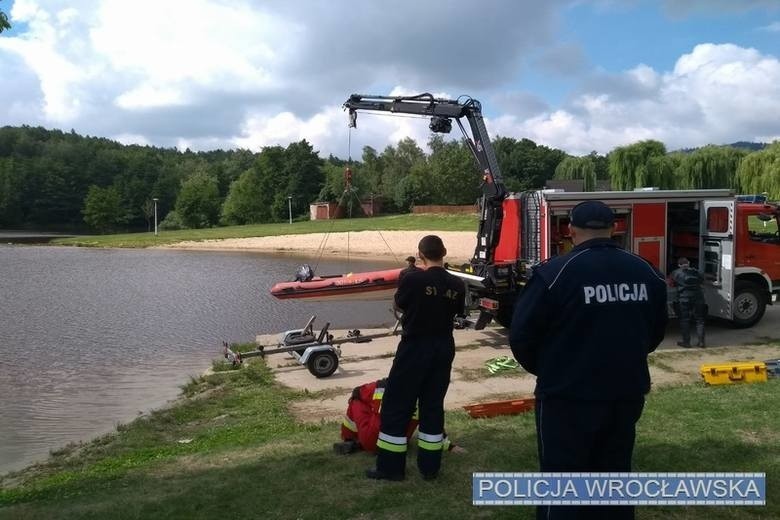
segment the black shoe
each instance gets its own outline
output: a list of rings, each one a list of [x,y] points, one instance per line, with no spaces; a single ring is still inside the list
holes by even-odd
[[[438,472],[434,473],[428,474],[421,473],[422,479],[426,481],[431,481],[437,479],[438,475]]]
[[[401,481],[405,480],[405,476],[402,474],[395,475],[387,474],[375,468],[371,468],[366,470],[365,474],[367,478],[377,480]]]
[[[679,346],[685,348],[690,348],[693,346],[689,343],[686,343],[682,341],[678,341],[677,344]]]
[[[338,442],[333,444],[333,449],[336,454],[344,455],[352,453],[358,451],[359,447],[358,443],[354,441],[344,441],[342,442]]]

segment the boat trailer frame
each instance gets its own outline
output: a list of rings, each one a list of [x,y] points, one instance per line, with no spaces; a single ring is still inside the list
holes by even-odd
[[[374,339],[398,335],[400,322],[397,320],[393,328],[386,332],[370,334],[362,334],[358,328],[348,331],[347,336],[342,338],[335,338],[329,332],[330,322],[326,322],[316,336],[313,328],[316,315],[312,315],[303,329],[295,329],[286,331],[280,334],[279,341],[274,345],[258,345],[256,350],[247,352],[233,352],[227,343],[223,341],[224,357],[235,366],[241,364],[245,358],[260,357],[264,359],[266,355],[287,353],[301,365],[306,366],[310,373],[318,378],[329,377],[338,369],[341,352],[340,345],[347,343],[365,343],[370,342]]]

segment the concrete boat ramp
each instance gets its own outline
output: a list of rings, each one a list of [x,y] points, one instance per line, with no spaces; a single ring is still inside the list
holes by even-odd
[[[273,371],[278,382],[288,387],[301,391],[318,392],[320,396],[292,402],[292,411],[300,420],[317,422],[341,417],[346,407],[348,397],[354,387],[387,376],[398,341],[399,336],[388,336],[365,343],[345,343],[340,345],[342,353],[338,369],[329,377],[317,378],[287,354],[268,356],[266,361]],[[749,329],[734,329],[725,324],[717,323],[708,324],[708,343],[712,347],[705,349],[680,349],[675,346],[679,336],[676,320],[671,321],[666,338],[657,352],[651,355],[650,368],[654,386],[702,381],[697,369],[701,363],[715,363],[739,360],[762,360],[780,357],[780,340],[776,327],[780,320],[780,305],[767,308],[767,314],[759,324]],[[511,356],[506,329],[492,325],[481,331],[467,329],[454,331],[456,353],[452,373],[452,380],[445,402],[445,408],[453,410],[468,404],[498,400],[513,399],[531,396],[535,385],[535,377],[521,369],[507,370],[490,375],[484,362],[499,356]],[[256,336],[259,345],[274,346],[278,344],[278,334]],[[387,333],[390,329],[361,329],[361,335]],[[346,338],[349,330],[330,330],[335,340]],[[660,362],[654,363],[652,358],[657,358]]]

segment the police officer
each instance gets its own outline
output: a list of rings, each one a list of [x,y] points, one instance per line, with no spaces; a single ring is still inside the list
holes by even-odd
[[[646,355],[655,349],[663,339],[667,322],[666,284],[663,276],[647,261],[622,249],[610,238],[614,220],[614,213],[601,201],[585,201],[571,209],[570,232],[575,247],[567,254],[553,258],[536,267],[516,303],[511,328],[510,343],[514,356],[523,367],[536,376],[536,424],[541,471],[621,471],[630,471],[636,424],[644,405],[644,395],[651,389]],[[620,518],[633,518],[633,508],[563,507],[539,506],[536,515],[541,518]]]
[[[407,441],[407,427],[419,399],[418,451],[417,465],[424,479],[433,479],[438,475],[444,441],[444,419],[443,402],[449,385],[451,368],[454,355],[453,320],[455,316],[464,314],[465,288],[462,281],[445,270],[442,263],[447,250],[439,236],[429,235],[422,238],[418,245],[418,253],[425,269],[408,273],[400,280],[394,303],[402,312],[402,333],[385,389],[380,414],[380,431],[377,442],[376,468],[367,470],[366,477],[374,479],[403,480],[405,476]]]
[[[672,272],[671,277],[677,289],[677,299],[675,307],[679,312],[679,321],[682,340],[676,344],[685,348],[691,348],[690,337],[691,320],[695,322],[695,328],[697,336],[697,347],[705,348],[705,320],[707,313],[707,308],[702,290],[703,276],[698,270],[690,266],[689,260],[682,256],[678,261],[678,268]]]

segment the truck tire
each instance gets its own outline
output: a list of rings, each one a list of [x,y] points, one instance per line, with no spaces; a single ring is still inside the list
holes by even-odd
[[[311,355],[307,362],[307,367],[311,374],[318,378],[324,378],[333,374],[338,367],[339,362],[338,357],[334,351],[320,351]]]
[[[737,328],[746,328],[750,327],[759,321],[763,317],[766,307],[766,300],[760,287],[751,282],[745,281],[737,281],[735,285],[734,298],[734,310],[732,324]]]

